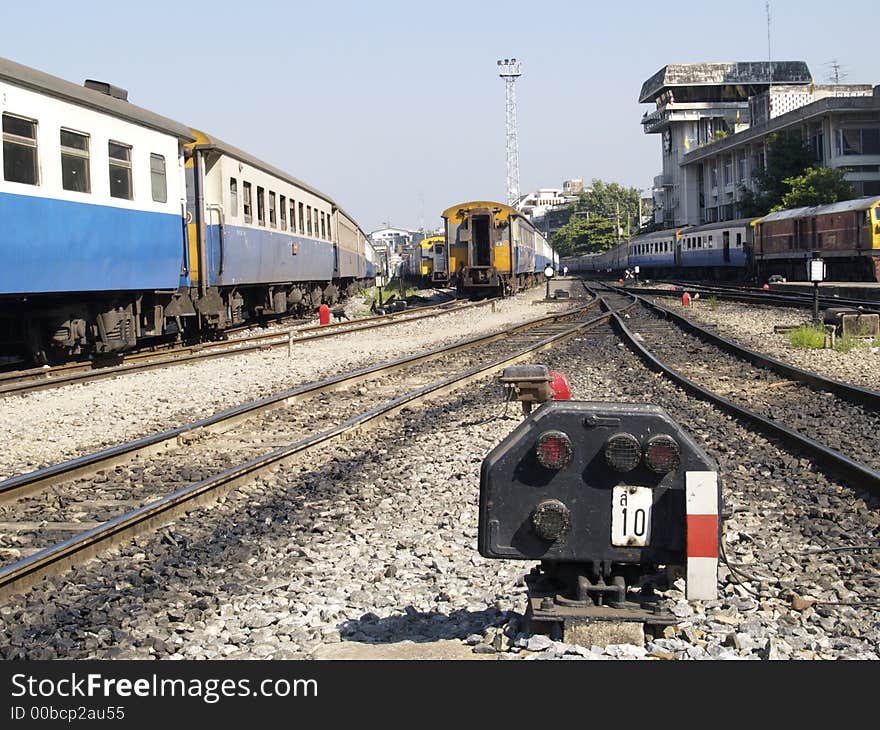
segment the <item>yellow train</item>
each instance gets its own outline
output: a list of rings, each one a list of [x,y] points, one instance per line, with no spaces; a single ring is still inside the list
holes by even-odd
[[[452,206],[443,212],[445,240],[444,264],[451,282],[464,294],[508,295],[544,280],[544,269],[549,264],[557,268],[558,257],[544,237],[525,216],[511,206],[491,201],[471,201]],[[435,274],[439,268],[435,254]]]

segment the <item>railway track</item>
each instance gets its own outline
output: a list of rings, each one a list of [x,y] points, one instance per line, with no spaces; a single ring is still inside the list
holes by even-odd
[[[734,287],[719,285],[707,285],[689,282],[671,281],[667,283],[680,287],[676,290],[657,288],[639,287],[634,293],[647,296],[681,297],[685,290],[692,294],[699,293],[701,297],[714,296],[720,299],[744,303],[809,309],[813,307],[813,298],[812,294],[798,292],[776,293],[748,287]],[[880,306],[876,301],[820,296],[819,302],[821,308],[838,307],[860,308],[867,313],[880,313]]]
[[[369,425],[405,407],[412,407],[424,399],[435,399],[453,389],[533,354],[610,317],[595,312],[595,301],[552,315],[541,317],[495,333],[471,339],[414,356],[380,364],[307,385],[224,412],[198,422],[0,482],[0,532],[4,532],[5,567],[0,570],[0,598],[20,591],[44,577],[80,562],[133,535],[165,523],[200,504],[211,501],[302,452]]]
[[[112,378],[134,372],[143,372],[175,365],[187,364],[259,350],[286,346],[290,348],[298,344],[316,339],[435,317],[464,309],[492,305],[496,300],[486,300],[475,302],[453,300],[437,305],[409,309],[394,313],[327,324],[277,330],[235,339],[181,347],[171,351],[134,353],[125,357],[123,364],[103,366],[99,363],[71,363],[50,368],[39,368],[0,374],[0,398],[60,387],[65,385]]]
[[[880,393],[827,378],[792,366],[743,347],[703,328],[658,305],[639,298],[642,307],[631,311],[626,318],[615,312],[614,323],[627,345],[653,369],[661,372],[687,390],[748,422],[751,426],[809,454],[811,458],[833,473],[844,475],[849,482],[880,494],[880,456],[876,451],[876,434],[880,426]],[[616,310],[621,293],[601,294],[609,309]]]

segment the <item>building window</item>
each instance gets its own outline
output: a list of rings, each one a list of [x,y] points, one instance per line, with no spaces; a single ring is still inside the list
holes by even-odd
[[[163,203],[167,202],[167,192],[166,177],[165,160],[164,156],[153,153],[150,155],[151,175],[151,182],[152,198],[154,202],[159,202]]]
[[[258,225],[265,226],[265,189],[259,186],[257,188],[257,197],[256,201],[257,211],[257,215]]]
[[[724,160],[724,185],[731,185],[733,182],[733,159],[731,155],[727,155]]]
[[[89,136],[61,128],[60,132],[62,184],[64,190],[85,193],[90,193]]]
[[[243,207],[244,219],[246,223],[252,223],[252,188],[251,183],[244,181],[243,184]]]
[[[269,223],[270,227],[276,227],[276,194],[270,190],[269,195]]]
[[[738,180],[742,183],[747,180],[747,158],[744,151],[738,159]]]
[[[8,181],[33,185],[38,185],[37,143],[36,134],[37,122],[3,113],[2,118],[4,179]]]
[[[279,195],[279,206],[280,226],[281,230],[287,230],[287,221],[286,198],[284,195]]]
[[[236,178],[230,178],[229,193],[230,191],[230,217],[238,217],[238,186]]]
[[[305,227],[304,218],[304,204],[300,202],[298,205],[298,230],[300,234],[304,234],[304,225]]]
[[[880,154],[880,128],[853,128],[838,130],[838,155],[869,155]]]
[[[109,165],[110,193],[112,197],[131,200],[133,198],[132,179],[131,146],[111,141],[108,145],[109,149]]]

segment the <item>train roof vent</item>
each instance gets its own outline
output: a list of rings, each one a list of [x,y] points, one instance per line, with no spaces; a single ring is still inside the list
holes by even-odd
[[[128,90],[117,87],[106,82],[89,79],[84,81],[84,87],[97,91],[117,99],[128,101]]]

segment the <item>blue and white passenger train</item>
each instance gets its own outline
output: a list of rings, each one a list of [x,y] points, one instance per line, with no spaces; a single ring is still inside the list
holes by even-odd
[[[754,219],[741,219],[689,227],[681,227],[637,235],[601,253],[563,259],[562,263],[575,272],[619,273],[639,267],[639,272],[645,276],[681,276],[687,273],[693,277],[732,279],[741,278],[747,267]]]
[[[189,338],[265,314],[310,309],[371,284],[376,272],[376,257],[362,229],[332,198],[244,152],[179,123],[128,103],[125,90],[90,80],[83,87],[0,58],[0,115],[2,119],[2,178],[0,182],[0,337],[4,351],[26,352],[36,357],[122,351],[149,337],[175,335]]]

